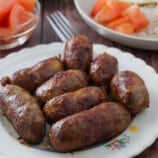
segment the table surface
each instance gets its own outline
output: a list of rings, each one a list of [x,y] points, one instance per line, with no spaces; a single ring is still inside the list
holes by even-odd
[[[95,43],[101,43],[103,44],[121,49],[121,50],[130,52],[136,56],[144,60],[147,64],[151,65],[158,73],[158,51],[154,51],[137,49],[131,48],[117,43],[109,40],[101,36],[92,30],[82,19],[76,10],[74,5],[73,0],[40,0],[42,8],[41,16],[41,20],[31,39],[21,47],[6,51],[0,51],[0,58],[2,58],[6,56],[6,55],[19,50],[23,48],[30,47],[40,44],[53,42],[54,41],[60,41],[60,40],[57,36],[52,30],[46,19],[46,16],[50,13],[54,11],[59,10],[66,16],[76,29],[77,30],[79,34],[84,34],[88,36]],[[139,155],[134,158],[158,158],[158,138],[153,145],[152,145]]]

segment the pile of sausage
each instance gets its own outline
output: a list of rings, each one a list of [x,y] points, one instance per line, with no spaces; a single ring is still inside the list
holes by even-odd
[[[149,95],[144,82],[136,73],[129,71],[118,72],[118,62],[116,58],[104,52],[93,59],[93,47],[92,43],[88,37],[81,35],[76,35],[66,42],[64,53],[64,58],[53,57],[39,62],[31,67],[22,69],[12,74],[12,76],[2,78],[0,85],[0,107],[4,114],[12,124],[22,139],[30,144],[36,144],[41,142],[46,133],[46,122],[52,125],[48,134],[51,147],[59,152],[67,152],[77,150],[99,142],[104,141],[118,134],[126,129],[131,120],[132,117],[149,106]]]

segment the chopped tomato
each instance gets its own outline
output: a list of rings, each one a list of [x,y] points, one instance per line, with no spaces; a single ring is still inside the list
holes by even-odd
[[[17,3],[21,5],[27,10],[31,12],[33,12],[33,11],[35,4],[35,0],[17,0]]]
[[[94,17],[103,6],[104,4],[105,6],[105,1],[107,0],[98,0],[93,7],[90,13],[91,17]]]
[[[19,25],[23,24],[24,23],[30,19],[34,17],[34,16],[31,12],[27,11],[24,7],[16,3],[12,9],[9,17],[8,23],[9,27],[13,28],[18,26]]]
[[[3,38],[7,38],[9,36],[13,35],[14,32],[13,31],[11,28],[4,27],[0,27],[0,39]]]
[[[106,23],[116,18],[120,15],[120,11],[117,10],[115,11],[107,6],[108,5],[104,5],[101,9],[96,15],[94,18],[96,22],[97,21],[99,23]]]
[[[115,19],[116,18],[120,16],[121,12],[121,10],[116,0],[106,0],[106,4],[102,6],[103,7],[99,10],[94,18],[97,22],[101,23],[105,23],[104,24]]]
[[[117,15],[120,15],[121,11],[121,9],[118,2],[115,0],[106,0],[106,4],[108,8],[115,12],[116,12]]]
[[[133,24],[136,30],[136,31],[140,31],[141,29],[145,27],[149,24],[149,20],[148,19],[145,15],[140,9],[137,5],[133,5],[129,7],[122,13],[123,16],[127,16],[132,24]]]
[[[131,7],[131,4],[119,1],[117,2],[119,7],[121,11],[123,11],[129,7],[130,5]]]
[[[12,8],[15,3],[15,0],[0,0],[0,24],[3,24],[4,26],[5,20],[9,14]]]
[[[127,22],[128,23],[124,23],[116,27],[115,30],[119,32],[127,34],[131,34],[135,32],[135,28],[131,23]]]
[[[108,28],[114,29],[118,26],[129,21],[128,17],[121,17],[112,21],[106,25]]]
[[[99,23],[103,23],[107,21],[110,21],[111,19],[111,11],[109,10],[108,9],[106,5],[104,5],[99,12],[95,15],[94,20],[98,22]]]
[[[138,5],[130,4],[128,3],[115,0],[98,0],[94,6],[91,12],[91,16],[93,17],[95,21],[109,28],[116,30],[120,32],[124,32],[125,33],[130,34],[134,32],[140,31],[141,29],[146,27],[149,23],[149,21],[145,14],[143,13]]]

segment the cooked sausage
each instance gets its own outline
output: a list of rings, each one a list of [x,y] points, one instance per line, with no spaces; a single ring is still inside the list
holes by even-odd
[[[73,37],[66,42],[64,53],[64,62],[67,68],[70,69],[79,69],[83,71],[89,71],[89,69],[92,57],[92,43],[88,37],[83,35],[78,35]]]
[[[50,59],[43,60],[36,64],[31,67],[22,69],[18,71],[15,72],[11,77],[11,83],[17,85],[18,85],[26,89],[31,93],[33,93],[37,87],[41,85],[43,82],[47,80],[57,72],[63,70],[63,63],[56,57],[52,57],[54,58],[48,58]]]
[[[4,86],[0,85],[0,107],[4,114],[12,124],[21,138],[28,143],[33,144],[39,143],[41,141],[45,134],[45,127],[46,129],[45,119],[41,110],[39,106],[35,100],[27,91],[20,87],[16,85],[13,85],[9,84]]]
[[[119,102],[124,105],[129,109],[132,114],[136,114],[140,112],[149,106],[149,96],[148,91],[144,82],[139,75],[133,72],[129,71],[122,71],[114,76],[111,82],[111,90],[113,95],[118,101]]]
[[[79,70],[65,70],[67,71],[62,71],[57,73],[51,78],[40,86],[36,91],[36,96],[39,101],[39,102],[44,103],[51,99],[52,98],[59,95],[64,93],[67,92],[73,91],[84,87],[88,85],[88,80],[87,75],[83,72]]]
[[[131,119],[130,113],[129,112],[125,107],[120,104],[112,102],[105,102],[88,110],[86,110],[69,116],[53,124],[49,132],[49,135],[50,143],[53,149],[60,152],[67,152],[72,151],[94,144],[98,142],[104,141],[116,135],[125,129],[128,125]]]
[[[107,87],[109,84],[109,83],[115,73],[116,74],[118,71],[118,62],[116,58],[106,53],[101,53],[103,54],[98,55],[93,61],[91,64],[90,69],[90,76],[93,82],[98,85]]]
[[[44,108],[44,112],[48,122],[53,123],[67,116],[90,108],[98,104],[107,100],[107,96],[106,95],[100,88],[92,86],[93,87],[88,87],[82,88],[76,91],[63,94],[56,97],[47,102]]]

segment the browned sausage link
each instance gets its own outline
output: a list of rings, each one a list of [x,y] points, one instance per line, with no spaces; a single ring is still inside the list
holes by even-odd
[[[20,137],[26,141],[28,143],[35,144],[40,142],[44,136],[45,134],[45,120],[42,112],[39,106],[36,102],[35,100],[27,91],[20,87],[15,85],[8,85],[4,86],[0,86],[0,107],[1,109],[8,119],[12,124],[18,133]]]
[[[39,87],[36,91],[36,95],[39,101],[43,103],[44,103],[54,97],[64,93],[67,92],[73,91],[79,89],[88,85],[88,82],[87,75],[83,72],[79,70],[69,70],[65,71],[62,71],[57,73],[51,78]]]
[[[98,142],[106,140],[116,135],[126,128],[128,125],[131,119],[130,113],[125,108],[125,107],[119,104],[110,102],[106,102],[92,108],[88,110],[83,111],[67,117],[53,124],[49,132],[49,136],[51,145],[54,150],[61,152],[66,152],[73,151],[77,149],[80,149]]]
[[[91,64],[90,71],[90,76],[92,80],[95,84],[105,86],[109,85],[110,80],[111,80],[114,74],[118,72],[118,62],[116,58],[106,53],[102,53],[104,54],[101,54],[95,58]]]
[[[67,68],[70,69],[79,69],[83,71],[89,71],[90,64],[92,56],[92,43],[89,38],[83,35],[78,35],[73,37],[66,42],[64,53],[64,62]]]
[[[72,92],[66,93],[62,95],[56,97],[47,102],[44,108],[44,112],[47,119],[50,123],[52,123],[57,121],[67,116],[90,108],[98,104],[107,100],[107,96],[106,95],[100,88],[96,87],[86,87],[79,90]]]
[[[12,75],[11,80],[12,84],[18,85],[28,90],[29,92],[33,93],[37,87],[43,83],[43,82],[47,80],[57,72],[63,70],[63,65],[61,61],[56,57],[52,57],[54,58],[51,58],[41,61],[33,66],[29,68],[25,68],[20,70],[16,72]]]
[[[148,91],[144,82],[136,73],[129,71],[122,71],[114,76],[111,82],[111,89],[112,93],[117,100],[121,103],[125,105],[129,109],[132,114],[135,114],[140,112],[149,106],[149,96]]]

